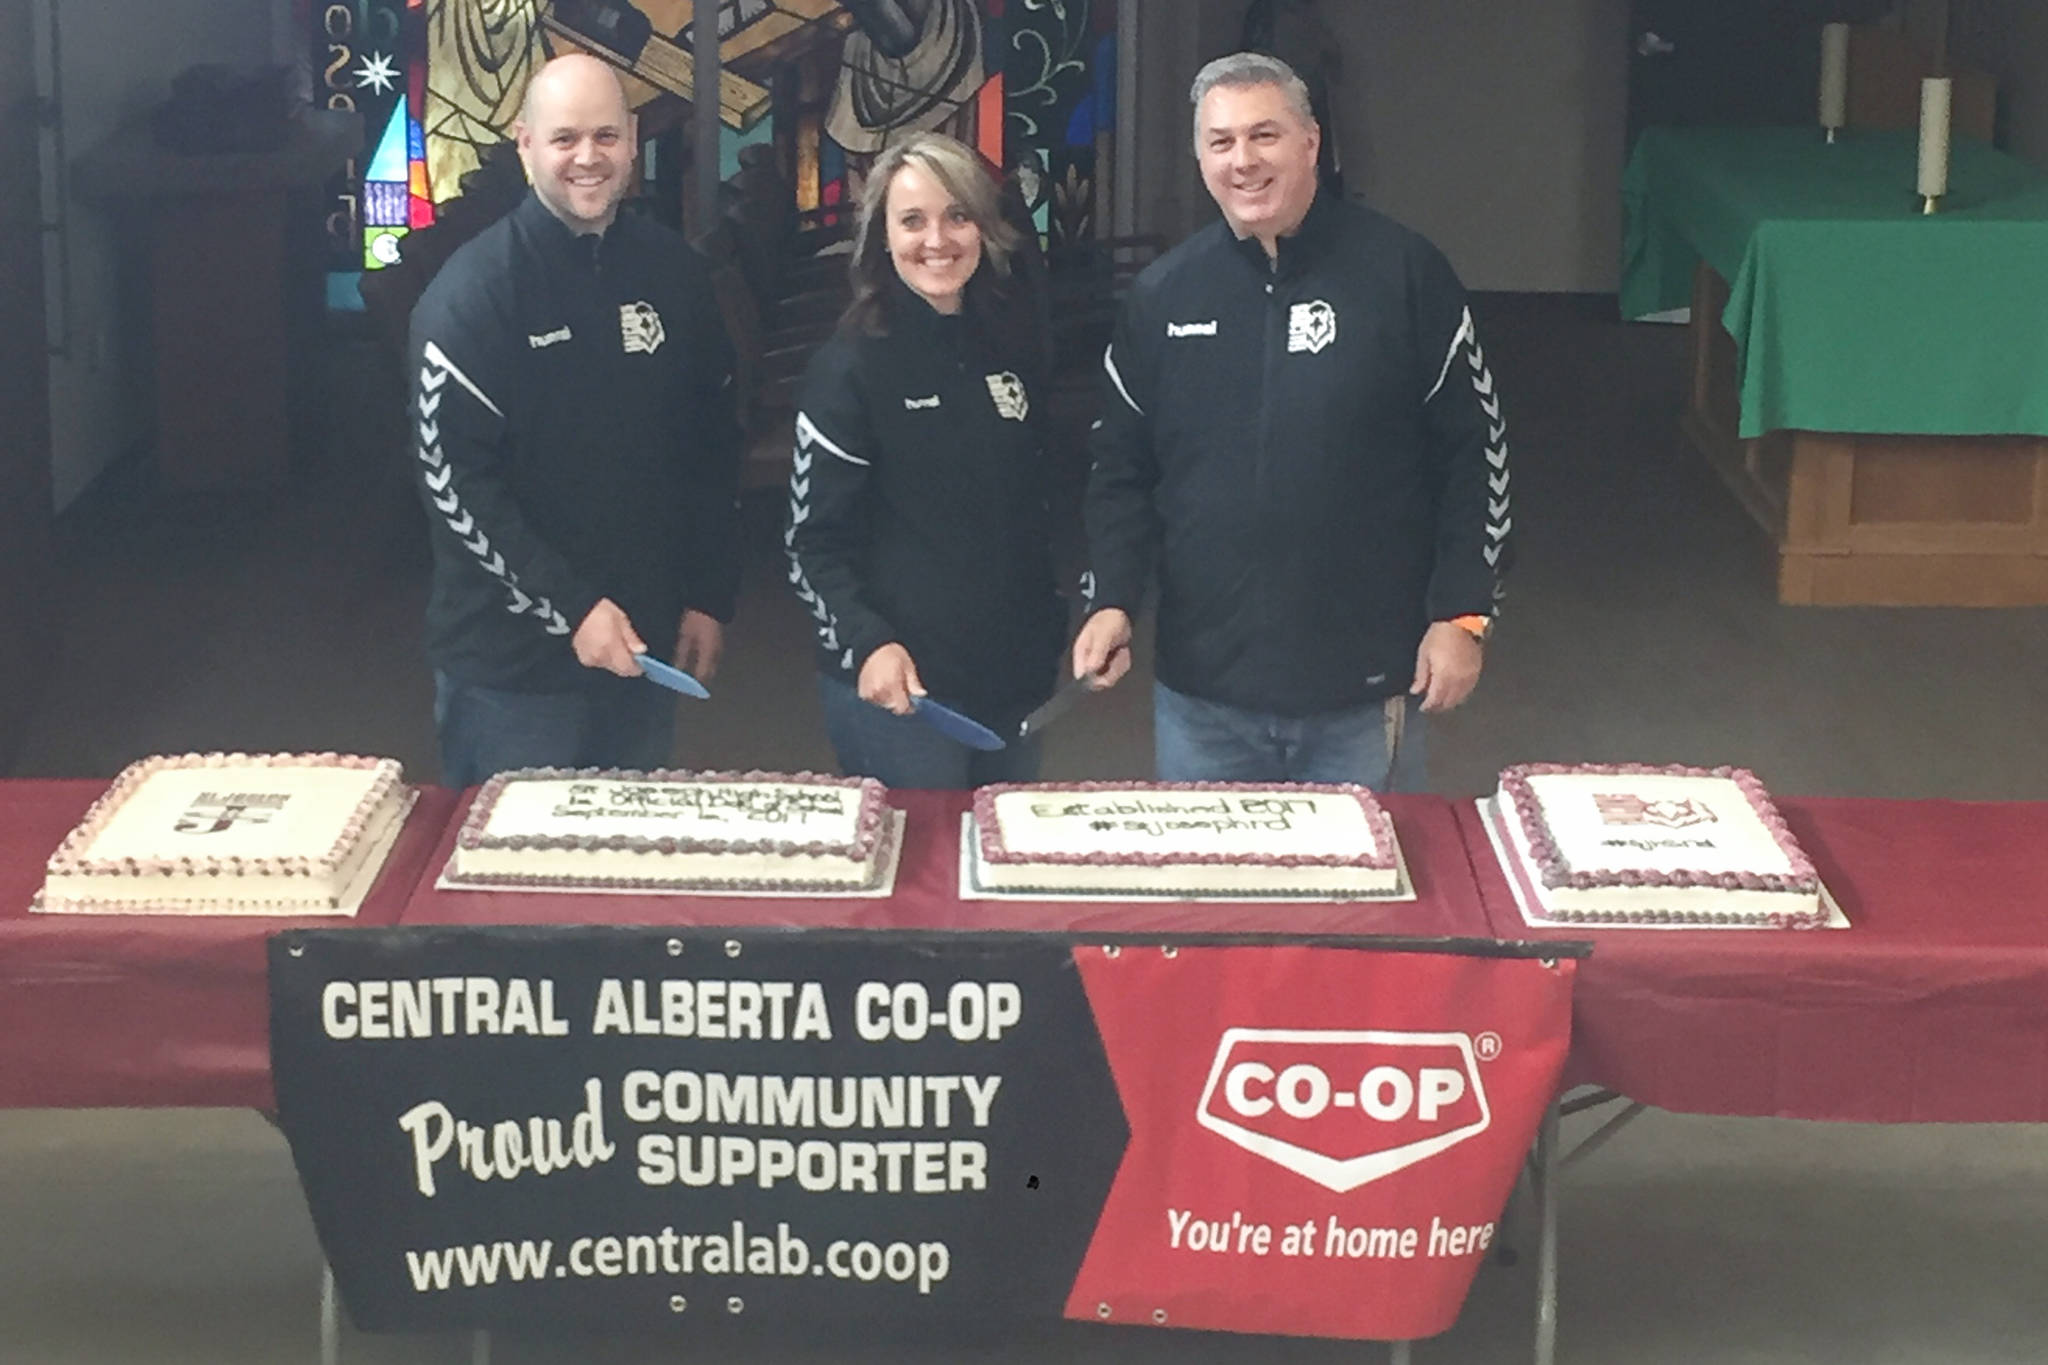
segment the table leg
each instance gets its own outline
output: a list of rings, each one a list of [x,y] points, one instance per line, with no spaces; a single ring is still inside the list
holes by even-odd
[[[491,1355],[490,1344],[490,1333],[486,1330],[478,1330],[472,1333],[471,1344],[471,1365],[489,1365]]]
[[[331,1265],[323,1257],[321,1269],[318,1328],[320,1365],[339,1365],[338,1307],[336,1286]]]
[[[1535,1167],[1532,1180],[1539,1225],[1537,1261],[1537,1303],[1534,1348],[1534,1365],[1553,1365],[1557,1322],[1557,1248],[1556,1177],[1558,1169],[1559,1103],[1555,1096],[1546,1110],[1537,1137]]]
[[[1389,1342],[1389,1359],[1390,1365],[1410,1365],[1410,1353],[1411,1343],[1405,1340]]]

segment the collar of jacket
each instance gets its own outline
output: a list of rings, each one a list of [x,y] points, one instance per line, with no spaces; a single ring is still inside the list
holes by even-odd
[[[609,247],[616,240],[622,215],[616,215],[603,234],[575,232],[549,209],[536,192],[529,188],[528,194],[512,212],[521,229],[545,252],[549,259],[588,270],[609,253]]]
[[[1232,246],[1262,273],[1285,279],[1297,275],[1312,265],[1330,234],[1339,211],[1328,193],[1319,188],[1300,226],[1292,233],[1277,239],[1277,261],[1270,265],[1264,248],[1256,236],[1233,237]]]
[[[964,344],[969,329],[968,318],[973,307],[971,289],[964,298],[961,311],[953,314],[941,313],[902,280],[899,275],[891,281],[887,306],[887,324],[891,332],[922,341],[955,346]]]

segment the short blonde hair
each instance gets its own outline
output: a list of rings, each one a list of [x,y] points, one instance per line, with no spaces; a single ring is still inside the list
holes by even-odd
[[[920,133],[883,149],[869,169],[857,209],[858,222],[850,264],[854,296],[845,318],[870,333],[881,330],[882,305],[896,272],[888,252],[886,209],[888,190],[899,172],[911,164],[933,178],[979,229],[985,266],[1001,277],[1010,274],[1010,258],[1020,242],[1017,231],[1002,217],[999,187],[976,151],[948,135]]]

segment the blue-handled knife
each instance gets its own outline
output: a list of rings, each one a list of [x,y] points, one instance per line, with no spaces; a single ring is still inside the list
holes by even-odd
[[[992,730],[969,717],[925,697],[913,696],[912,701],[913,713],[949,737],[971,748],[982,751],[996,751],[1006,747],[1006,742]]]
[[[641,667],[645,676],[652,682],[695,699],[704,700],[710,697],[708,690],[697,678],[686,672],[643,653],[634,655],[635,660]]]

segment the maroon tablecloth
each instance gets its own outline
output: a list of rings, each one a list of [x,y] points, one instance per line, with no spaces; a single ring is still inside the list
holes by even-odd
[[[1690,1112],[1877,1121],[2048,1121],[2048,803],[1889,802],[1815,798],[1780,802],[1794,831],[1853,924],[1848,931],[1537,931],[1524,925],[1473,805],[1462,802],[1457,811],[1493,931],[1504,937],[1568,937],[1593,941],[1596,951],[1580,966],[1575,991],[1573,1053],[1566,1079],[1601,1084],[1658,1107]]]
[[[107,784],[101,781],[0,781],[0,1107],[270,1105],[265,938],[280,929],[344,923],[333,919],[32,915],[27,908],[49,854]],[[910,813],[896,896],[886,901],[456,893],[433,891],[468,797],[428,787],[356,924],[651,923],[892,928],[1261,932],[1490,936],[1449,804],[1431,797],[1391,802],[1420,900],[1380,905],[1072,905],[959,901],[957,890],[957,833],[965,796],[901,791],[891,799]]]
[[[1494,937],[1478,898],[1451,803],[1428,795],[1386,798],[1418,897],[1411,903],[1085,903],[962,900],[959,894],[960,830],[970,797],[965,793],[891,791],[889,800],[908,816],[894,895],[886,899],[746,897],[443,891],[433,885],[452,848],[467,801],[451,820],[403,917],[404,924],[658,924],[880,929],[1268,933]]]
[[[959,795],[896,792],[910,819],[896,895],[887,901],[454,893],[434,890],[463,799],[427,788],[358,923],[374,925],[598,922],[1043,931],[1274,932],[1591,938],[1597,951],[1578,971],[1571,1075],[1677,1111],[1888,1121],[2048,1121],[2048,803],[1977,804],[1846,800],[1785,801],[1787,816],[1856,926],[1848,932],[1533,931],[1522,925],[1472,805],[1426,797],[1388,798],[1420,899],[1382,905],[1091,904],[961,901],[957,885]],[[279,929],[335,921],[296,919],[32,916],[26,911],[47,857],[105,782],[0,782],[0,1106],[269,1105],[264,937]]]
[[[271,1107],[265,938],[281,929],[350,923],[395,924],[455,803],[456,793],[425,788],[357,919],[264,917],[45,915],[28,911],[49,856],[108,784],[104,781],[0,781],[0,1107],[175,1106]]]

